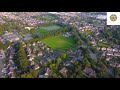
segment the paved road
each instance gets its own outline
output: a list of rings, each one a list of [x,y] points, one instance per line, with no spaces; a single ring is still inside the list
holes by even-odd
[[[97,60],[96,53],[93,53],[90,49],[90,47],[84,44],[85,45],[80,45],[83,47],[88,49],[90,53],[91,58],[95,60]]]
[[[2,78],[2,60],[0,60],[0,78]]]
[[[88,49],[90,53],[91,58],[94,58],[92,59],[97,60],[96,54],[95,54],[91,51],[89,46],[88,45]]]
[[[95,59],[96,61],[97,59],[96,54],[95,54],[91,51],[89,45],[88,47],[84,41],[83,41],[79,35],[78,35],[81,40],[83,44],[82,47],[87,48],[89,50],[91,58]]]

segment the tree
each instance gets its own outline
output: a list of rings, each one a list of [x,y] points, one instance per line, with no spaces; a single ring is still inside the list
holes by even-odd
[[[21,75],[21,78],[36,78],[38,74],[38,70],[30,70],[30,71]]]
[[[97,49],[95,47],[91,46],[90,45],[90,50],[94,53],[98,52],[97,51]]]
[[[67,73],[64,73],[63,76],[63,78],[67,78],[68,77]]]
[[[119,76],[120,78],[120,68],[114,68],[114,74],[115,76]]]
[[[13,47],[15,48],[15,53],[13,57],[13,59],[19,70],[23,71],[21,72],[26,72],[28,69],[28,63],[27,56],[25,52],[25,48],[24,50],[23,46],[21,42],[17,42]]]
[[[87,58],[85,56],[83,59],[83,66],[84,64],[86,68],[87,66],[88,68],[92,66],[91,65]]]
[[[81,48],[82,52],[82,54],[83,56],[88,55],[90,54],[89,50],[86,48]]]
[[[53,73],[52,72],[53,78],[57,78],[59,76],[55,73]]]
[[[83,33],[79,33],[79,35],[84,42],[88,45],[90,45],[90,41],[89,40]]]
[[[75,72],[78,72],[82,69],[80,65],[76,65],[75,68]]]
[[[114,78],[120,78],[120,76],[119,75],[115,75]]]
[[[39,70],[30,70],[30,72],[34,78],[36,78],[38,74]]]
[[[77,44],[80,45],[81,45],[82,41],[79,39],[78,38]]]
[[[69,78],[74,78],[72,74],[71,75],[70,73]]]
[[[33,74],[27,73],[25,73],[21,75],[21,78],[35,78],[31,75]]]
[[[62,59],[66,59],[67,57],[67,53],[61,53],[60,56]]]
[[[3,43],[0,41],[0,49],[3,49],[4,47]]]
[[[62,59],[61,58],[57,58],[57,62],[59,65],[62,61]]]
[[[79,70],[77,74],[78,76],[78,78],[84,78],[84,76],[82,70]]]
[[[51,64],[50,67],[51,70],[56,70],[57,69],[57,65],[55,64]]]

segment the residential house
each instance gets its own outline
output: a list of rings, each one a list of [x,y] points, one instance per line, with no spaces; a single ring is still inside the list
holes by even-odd
[[[102,51],[106,51],[106,48],[104,47],[101,48]]]
[[[31,45],[35,46],[37,44],[35,42]]]
[[[68,71],[69,70],[65,67],[60,70],[59,71],[62,75],[66,74]]]
[[[49,49],[51,48],[47,48],[47,51],[51,50]]]
[[[108,61],[112,58],[110,57],[108,57],[107,56],[106,61]]]
[[[91,41],[92,46],[96,46],[97,45],[95,41]]]
[[[113,51],[112,48],[107,48],[107,51]]]
[[[36,70],[40,68],[38,64],[35,64],[35,70]]]
[[[119,50],[117,48],[113,48],[113,52],[118,52]]]
[[[52,72],[51,72],[50,68],[47,67],[46,72],[44,75],[46,76],[50,76],[51,77],[52,76]]]
[[[4,50],[0,50],[0,59],[4,59],[5,57],[5,55]]]
[[[3,67],[2,72],[2,73],[6,73],[4,74],[8,73],[5,67],[4,69]]]
[[[102,48],[98,47],[97,46],[97,50],[100,50]]]
[[[96,77],[95,71],[93,69],[89,68],[86,67],[83,71],[86,76],[91,77]]]
[[[113,52],[107,52],[106,55],[109,56],[113,56]]]
[[[30,64],[32,66],[35,64],[34,61],[31,61]]]
[[[69,61],[74,64],[76,62],[73,58],[72,60]]]
[[[38,56],[42,56],[43,54],[44,53],[40,52],[36,55]]]
[[[37,44],[40,44],[41,42],[42,41],[37,41]]]
[[[114,56],[116,56],[120,57],[120,53],[118,52],[114,52]]]
[[[68,61],[67,61],[62,64],[65,66],[70,66],[72,64]]]
[[[76,60],[80,61],[84,58],[82,56],[78,56],[76,59]]]
[[[11,60],[9,60],[10,67],[15,68],[15,63]]]
[[[120,50],[119,51],[120,53]]]
[[[35,58],[31,57],[27,60],[29,61],[33,61],[33,59]]]

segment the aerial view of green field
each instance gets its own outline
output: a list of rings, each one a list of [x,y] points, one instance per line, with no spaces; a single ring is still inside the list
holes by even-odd
[[[55,30],[60,28],[60,26],[54,25],[50,26],[44,27],[40,27],[40,29],[43,29],[47,31]]]
[[[43,33],[44,34],[50,31],[59,29],[61,27],[56,25],[51,25],[49,26],[44,26],[37,28],[39,29],[32,30],[33,33]]]
[[[120,12],[0,12],[0,78],[120,78],[120,25],[115,25],[115,22],[119,20],[114,21],[113,25],[108,25],[109,18],[112,16],[119,18]]]
[[[41,41],[43,42],[43,43],[52,48],[58,50],[62,50],[67,49],[73,46],[74,46],[75,43],[73,38],[71,37],[58,36],[54,36],[52,37],[47,38]]]

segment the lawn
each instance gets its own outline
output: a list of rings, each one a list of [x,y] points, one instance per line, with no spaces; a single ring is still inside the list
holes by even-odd
[[[55,30],[60,28],[60,26],[54,25],[50,26],[44,27],[40,27],[40,29],[43,29],[47,31]]]
[[[105,43],[98,42],[98,46],[101,47],[109,47],[109,45],[107,44],[103,44]]]
[[[44,34],[50,31],[59,29],[60,27],[61,26],[53,25],[51,26],[42,26],[39,28],[35,30],[32,30],[33,33],[44,33]]]
[[[32,32],[37,33],[44,33],[44,34],[48,32],[48,31],[41,29],[37,29]]]
[[[48,15],[44,15],[46,16],[40,16],[36,17],[36,19],[41,20],[54,20],[55,18],[55,17]]]
[[[53,49],[58,50],[62,50],[70,48],[74,46],[75,44],[74,39],[71,37],[57,36],[54,36],[47,38],[43,40],[42,39],[42,43],[43,43],[52,48]]]

